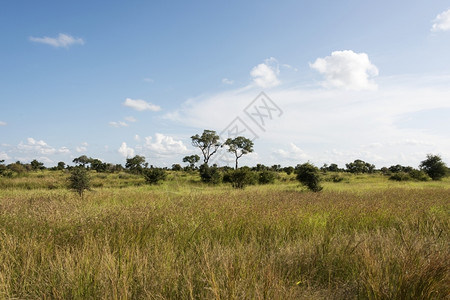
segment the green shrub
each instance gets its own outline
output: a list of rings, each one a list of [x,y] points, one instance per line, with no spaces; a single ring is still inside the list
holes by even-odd
[[[78,193],[81,198],[82,198],[85,190],[89,190],[90,188],[90,178],[87,171],[84,167],[80,166],[79,166],[72,168],[70,177],[69,178],[69,187]]]
[[[320,180],[319,169],[312,164],[310,163],[305,163],[297,166],[296,170],[297,176],[297,180],[304,185],[308,187],[308,189],[314,192],[318,192],[322,190],[323,188],[320,184]]]
[[[199,169],[201,180],[206,183],[215,184],[220,184],[222,181],[222,175],[220,171],[215,165],[211,167],[210,167],[206,164],[202,164]]]
[[[427,181],[431,178],[423,171],[414,169],[409,172],[409,176],[413,179],[417,181]]]
[[[259,173],[258,180],[259,184],[270,184],[274,183],[277,176],[276,176],[277,174],[271,171],[268,171],[266,170]]]
[[[149,169],[144,169],[143,174],[144,172],[144,177],[147,183],[150,184],[157,184],[161,181],[165,180],[167,176],[165,170],[158,168],[151,168]]]
[[[409,174],[404,172],[399,172],[392,174],[389,178],[389,180],[400,181],[406,181],[411,180],[411,178]]]
[[[246,186],[255,184],[257,181],[257,177],[255,173],[251,171],[248,167],[243,167],[236,170],[231,171],[227,173],[227,181],[231,183],[232,187],[242,189]]]

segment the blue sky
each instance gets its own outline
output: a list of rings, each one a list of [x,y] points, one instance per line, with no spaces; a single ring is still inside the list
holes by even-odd
[[[416,167],[427,153],[440,154],[447,163],[450,159],[450,6],[449,1],[376,1],[158,1],[0,1],[0,158],[7,162],[39,160],[52,167],[59,161],[69,162],[83,154],[110,162],[123,164],[127,156],[144,155],[150,164],[167,167],[180,162],[183,156],[199,152],[190,145],[190,136],[209,128],[222,133],[237,118],[240,127],[255,139],[255,153],[242,158],[241,164],[253,165],[257,163],[290,165],[310,161],[318,165],[336,163],[343,167],[346,162],[362,159],[381,167],[399,163]],[[257,116],[247,112],[261,104],[256,97],[263,91],[279,110],[264,118],[264,126],[257,126]],[[219,164],[227,164],[232,157],[221,153]]]

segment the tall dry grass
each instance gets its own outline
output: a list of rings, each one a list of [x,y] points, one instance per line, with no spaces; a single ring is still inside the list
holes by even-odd
[[[242,191],[228,188],[197,187],[176,184],[172,186],[113,188],[101,188],[88,193],[84,201],[64,189],[8,189],[0,191],[0,298],[11,299],[328,299],[443,299],[449,296],[450,268],[449,234],[450,190],[445,188],[395,188],[369,189],[356,192],[333,190],[313,194],[279,186],[255,187]]]

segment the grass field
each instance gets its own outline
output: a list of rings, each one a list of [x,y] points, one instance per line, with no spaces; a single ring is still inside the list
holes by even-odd
[[[65,188],[67,173],[43,171],[16,178],[0,178],[0,299],[448,299],[450,292],[450,182],[448,178],[439,182],[393,182],[380,175],[348,176],[340,183],[326,182],[321,193],[308,192],[289,176],[282,177],[276,184],[251,186],[243,190],[235,190],[227,185],[209,186],[202,184],[195,176],[181,172],[170,174],[168,180],[157,186],[144,185],[144,179],[128,174],[92,174],[93,190],[86,193],[83,200]]]

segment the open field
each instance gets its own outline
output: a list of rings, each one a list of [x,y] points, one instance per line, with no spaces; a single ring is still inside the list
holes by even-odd
[[[128,174],[93,174],[93,189],[82,199],[65,188],[67,173],[44,171],[17,178],[0,178],[0,299],[292,299],[445,299],[450,293],[450,178],[437,182],[393,182],[380,175],[348,176],[340,183],[324,182],[324,190],[319,193],[308,192],[289,176],[284,176],[272,185],[250,186],[244,190],[236,190],[227,185],[209,186],[203,184],[192,174],[172,172],[162,185],[147,186],[142,178]]]

